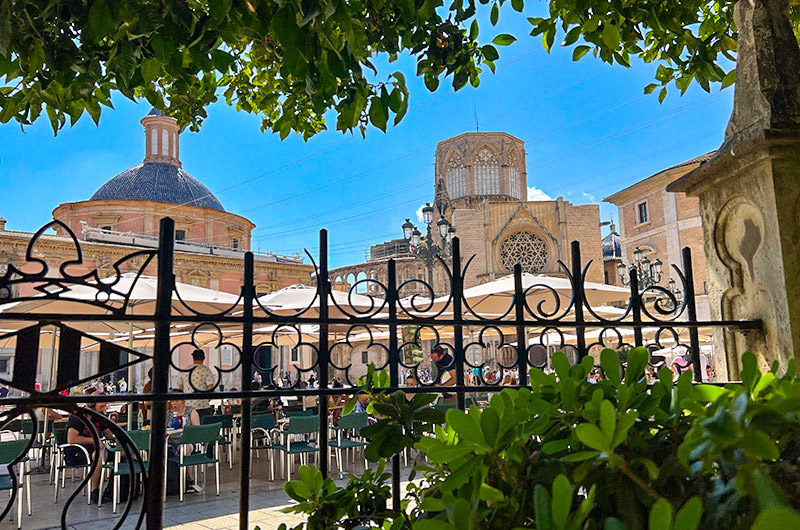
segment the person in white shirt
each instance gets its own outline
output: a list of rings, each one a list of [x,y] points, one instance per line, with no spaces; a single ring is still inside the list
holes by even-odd
[[[200,392],[212,390],[216,384],[216,377],[209,367],[204,364],[205,354],[202,349],[197,348],[192,354],[193,362],[190,371],[184,373],[182,377],[183,392]],[[208,399],[192,399],[186,401],[186,405],[197,411],[200,418],[213,412]]]

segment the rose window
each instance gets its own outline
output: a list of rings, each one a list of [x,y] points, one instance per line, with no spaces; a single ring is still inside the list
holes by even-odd
[[[532,233],[524,231],[514,233],[510,236],[501,244],[500,251],[500,259],[503,266],[508,272],[513,272],[514,265],[517,263],[521,264],[523,272],[534,273],[541,272],[545,268],[548,258],[546,245],[543,239]]]

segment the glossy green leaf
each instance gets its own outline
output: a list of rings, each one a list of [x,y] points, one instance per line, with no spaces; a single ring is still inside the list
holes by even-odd
[[[733,69],[726,74],[721,83],[721,88],[726,88],[734,84],[736,80],[736,71],[737,70]]]
[[[481,49],[486,60],[495,61],[499,58],[499,54],[494,46],[490,45],[484,45]]]
[[[504,34],[500,34],[495,37],[492,41],[492,43],[501,46],[507,46],[511,44],[517,40],[515,36],[505,33]]]
[[[490,14],[490,21],[493,26],[496,26],[499,18],[499,3],[495,2],[492,7]]]
[[[505,499],[505,495],[499,490],[487,484],[482,483],[480,487],[480,498],[485,501],[490,502],[503,502]]]
[[[697,530],[699,526],[702,516],[702,500],[698,497],[692,497],[685,503],[678,513],[673,524],[673,530]]]
[[[556,530],[563,530],[566,528],[569,515],[572,507],[573,497],[572,486],[565,475],[561,474],[555,478],[553,483],[552,504],[553,524]]]
[[[601,353],[601,367],[607,379],[617,386],[621,383],[621,365],[618,353],[610,349],[604,349]]]
[[[560,459],[563,462],[580,462],[592,459],[598,457],[600,453],[597,451],[579,451],[568,454]]]
[[[625,376],[625,382],[629,385],[637,381],[643,377],[645,369],[649,361],[649,351],[643,347],[638,347],[631,350],[628,356],[627,365]]]
[[[758,370],[757,361],[755,355],[750,352],[745,352],[742,356],[741,363],[742,361],[742,368],[740,373],[744,387],[745,387],[749,393],[755,386],[760,375]]]
[[[767,510],[760,513],[751,530],[784,530],[800,528],[800,513],[788,507],[780,507]]]
[[[574,48],[572,57],[573,61],[578,61],[584,57],[591,49],[590,46],[584,45],[579,45]]]
[[[612,404],[607,400],[603,400],[600,406],[600,413],[599,422],[600,428],[605,439],[609,440],[613,439],[616,426],[616,413]]]
[[[370,103],[369,114],[370,122],[375,126],[385,132],[388,119],[388,107],[379,97],[373,97]]]
[[[475,40],[478,38],[479,34],[479,25],[477,19],[474,19],[471,24],[470,27],[469,37],[471,40]]]
[[[661,498],[652,506],[649,515],[649,530],[670,530],[672,525],[673,513],[673,508],[667,499]]]
[[[607,440],[599,429],[594,424],[580,424],[575,429],[575,433],[580,441],[587,446],[598,451],[604,452],[608,452],[610,440]]]
[[[554,530],[552,507],[552,501],[549,493],[545,487],[540,484],[536,484],[534,488],[534,510],[535,518],[538,530]]]
[[[729,391],[722,387],[705,384],[701,384],[699,385],[695,385],[692,389],[692,397],[697,400],[706,403],[715,401],[721,397],[721,396],[729,394]]]

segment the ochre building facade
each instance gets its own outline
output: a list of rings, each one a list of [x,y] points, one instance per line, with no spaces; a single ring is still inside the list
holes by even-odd
[[[681,289],[681,283],[673,268],[673,264],[682,270],[682,249],[687,246],[691,249],[698,320],[710,320],[710,313],[704,243],[698,199],[682,193],[673,193],[666,190],[669,184],[696,168],[704,161],[710,159],[715,153],[711,152],[663,170],[636,183],[604,199],[617,206],[620,226],[620,240],[623,262],[627,265],[634,264],[634,251],[638,247],[652,264],[658,258],[663,264],[660,286],[667,287],[671,277]]]

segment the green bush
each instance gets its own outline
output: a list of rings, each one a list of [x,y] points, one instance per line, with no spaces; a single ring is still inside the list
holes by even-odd
[[[610,349],[603,352],[600,361],[607,378],[595,384],[586,381],[593,359],[571,366],[564,354],[553,355],[554,375],[531,369],[531,389],[505,390],[495,395],[486,409],[448,410],[445,424],[425,410],[429,399],[418,396],[410,403],[376,389],[387,379],[371,369],[365,388],[374,396],[375,410],[384,417],[366,433],[371,439],[366,455],[373,460],[385,458],[413,443],[428,459],[411,473],[421,479],[410,485],[399,513],[385,508],[390,492],[383,468],[351,479],[345,487],[339,487],[306,469],[301,481],[288,482],[285,489],[299,504],[292,510],[309,514],[307,529],[368,528],[430,530],[535,528],[541,530],[716,530],[800,528],[800,382],[793,362],[781,377],[775,365],[770,373],[760,374],[751,353],[743,357],[742,383],[719,386],[693,384],[687,372],[675,381],[669,368],[660,370],[658,380],[648,385],[643,375],[649,359],[647,349],[640,348],[630,351],[624,373],[618,355]],[[368,494],[374,496],[370,504],[363,503]]]

